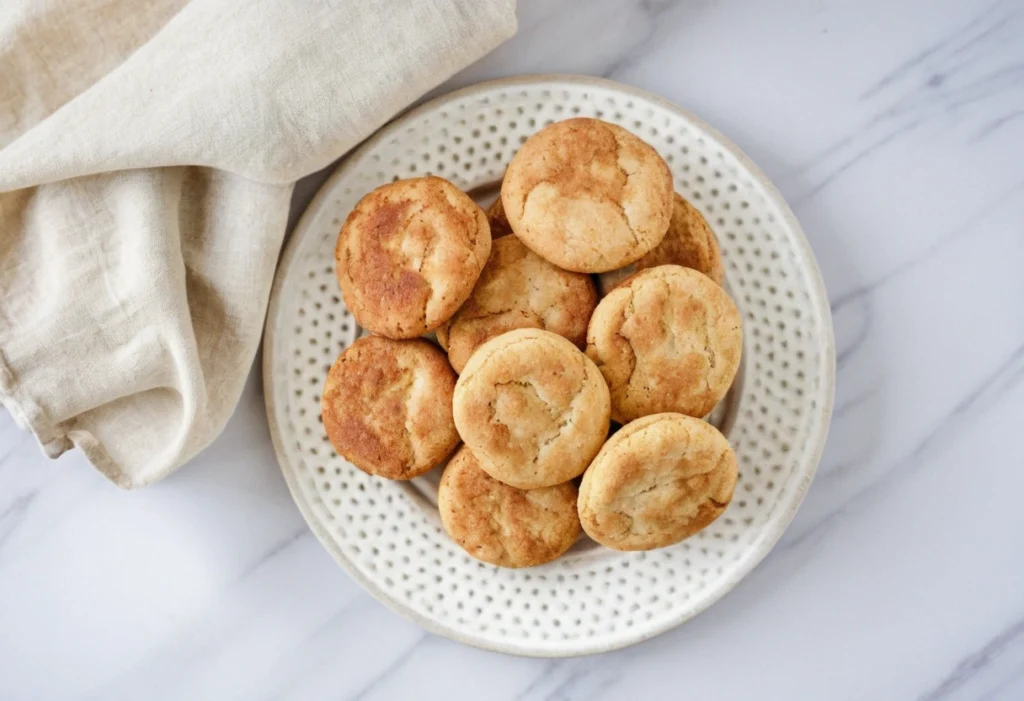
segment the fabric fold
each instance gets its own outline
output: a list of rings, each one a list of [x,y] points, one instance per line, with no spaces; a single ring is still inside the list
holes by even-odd
[[[25,0],[0,18],[0,32],[16,50],[0,50],[0,400],[52,457],[77,445],[100,471],[124,488],[150,484],[189,459],[219,434],[233,410],[255,355],[295,180],[334,161],[411,102],[499,44],[515,31],[514,5],[506,0],[422,0],[416,3],[343,1],[311,3],[164,0],[141,7],[132,0],[90,0],[77,5],[80,22],[61,21],[64,4],[53,0]]]

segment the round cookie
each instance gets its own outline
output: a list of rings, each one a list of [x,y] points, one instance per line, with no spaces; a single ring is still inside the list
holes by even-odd
[[[464,445],[446,466],[438,490],[438,507],[445,530],[471,556],[494,565],[513,568],[535,566],[556,559],[573,545],[580,531],[577,509],[577,487],[571,482],[537,489],[523,490],[499,482],[482,470],[472,452]]]
[[[626,280],[608,294],[597,306],[589,324],[587,354],[599,367],[610,389],[612,400],[612,418],[619,423],[625,423],[642,416],[664,412],[675,412],[700,417],[709,413],[728,391],[739,367],[742,350],[741,314],[725,291],[706,276],[692,269],[669,265],[647,269]]]
[[[485,212],[487,216],[490,227],[492,239],[504,237],[513,233],[512,229],[505,214],[500,194],[499,197],[489,206]]]
[[[702,420],[674,413],[663,413],[645,417],[629,423],[609,439],[584,475],[579,492],[578,508],[583,529],[592,539],[605,546],[619,550],[644,550],[671,545],[703,529],[720,516],[731,500],[738,477],[737,460],[725,437],[715,428]]]
[[[589,118],[575,118],[551,124],[532,136],[512,159],[502,183],[501,200],[512,230],[532,250],[560,267],[577,272],[598,273],[620,268],[639,259],[660,243],[667,230],[672,212],[673,182],[668,166],[652,147],[620,126]]]
[[[551,332],[533,329],[518,329],[494,338],[480,346],[467,363],[456,384],[454,396],[454,418],[459,434],[488,474],[506,484],[522,489],[535,489],[565,482],[581,474],[602,445],[608,433],[610,403],[608,389],[595,365],[569,341]]]
[[[586,344],[587,324],[597,303],[596,289],[591,276],[562,270],[535,254],[513,235],[493,241],[490,257],[471,296],[453,317],[437,330],[438,341],[448,352],[450,362],[457,372],[461,372],[472,353],[484,342],[505,332],[519,328],[539,328],[560,334],[582,349]]]
[[[458,445],[459,439],[452,417],[452,399],[456,378],[443,352],[426,340],[393,340],[381,337],[369,336],[358,340],[341,354],[329,370],[321,401],[321,414],[327,436],[337,452],[366,473],[405,481],[426,472],[447,458]]]
[[[719,285],[723,283],[724,271],[717,239],[701,213],[680,195],[675,193],[672,215],[667,233],[660,244],[636,262],[626,267],[599,275],[598,279],[602,294],[606,294],[620,282],[636,272],[661,265],[672,264],[694,269],[706,275]]]
[[[470,294],[490,253],[491,239],[486,215],[466,194],[444,179],[432,176],[393,182],[378,188],[362,198],[347,218],[339,234],[335,252],[337,275],[346,304],[359,324],[374,333],[393,338],[413,338],[436,328],[450,318]]]

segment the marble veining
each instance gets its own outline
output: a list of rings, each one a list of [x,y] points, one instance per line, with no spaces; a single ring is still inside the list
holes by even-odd
[[[0,414],[0,699],[552,699],[568,701],[623,698],[1003,700],[1024,698],[1024,441],[1024,40],[1024,1],[876,0],[845,4],[836,0],[521,0],[519,35],[436,92],[494,77],[531,72],[573,72],[610,77],[660,94],[699,114],[741,146],[783,191],[808,234],[829,289],[838,346],[837,398],[828,448],[803,507],[777,548],[748,579],[715,607],[678,629],[626,650],[590,658],[536,661],[480,651],[427,634],[368,597],[321,549],[293,506],[272,455],[256,373],[224,435],[188,466],[164,482],[138,493],[120,493],[73,452],[50,462],[6,414]],[[296,190],[293,221],[327,173],[307,177]]]

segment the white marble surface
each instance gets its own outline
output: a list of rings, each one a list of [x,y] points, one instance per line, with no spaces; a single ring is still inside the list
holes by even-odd
[[[1024,173],[1024,1],[652,0],[521,0],[521,30],[514,40],[451,82],[453,86],[521,72],[575,72],[607,76],[653,91],[692,109],[737,142],[782,189],[807,231],[830,291],[839,347],[837,407],[824,461],[800,514],[776,550],[733,594],[684,627],[631,649],[599,657],[558,661],[519,659],[472,649],[427,634],[374,601],[340,570],[304,526],[275,465],[255,375],[225,435],[191,464],[158,486],[132,494],[114,489],[76,453],[50,463],[6,415],[0,415],[0,699],[547,699],[644,698],[763,699],[1020,699],[1024,697]],[[314,177],[296,195],[301,207],[315,186]]]

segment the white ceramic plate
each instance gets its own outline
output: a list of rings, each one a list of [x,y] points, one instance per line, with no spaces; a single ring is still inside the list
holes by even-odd
[[[789,524],[815,472],[825,440],[833,400],[834,341],[826,293],[812,253],[797,221],[775,188],[738,149],[702,121],[660,98],[605,80],[565,76],[530,76],[477,85],[431,101],[393,121],[348,158],[325,184],[300,221],[280,263],[272,294],[264,345],[264,381],[270,429],[280,465],[293,496],[310,527],[339,563],[379,600],[433,632],[479,647],[524,655],[565,656],[602,652],[641,641],[678,625],[713,604],[758,564]],[[437,173],[469,192],[497,182],[518,146],[545,124],[577,115],[593,116],[622,125],[653,145],[669,161],[677,190],[703,212],[720,240],[729,288],[743,314],[745,329],[744,361],[739,382],[727,401],[722,427],[739,457],[740,477],[735,497],[723,516],[703,532],[675,546],[644,553],[615,553],[582,538],[567,555],[545,566],[523,570],[502,570],[469,558],[443,531],[434,503],[438,471],[407,484],[366,476],[333,452],[319,419],[320,394],[330,363],[361,333],[343,303],[335,276],[333,252],[340,224],[364,193],[394,179]]]

